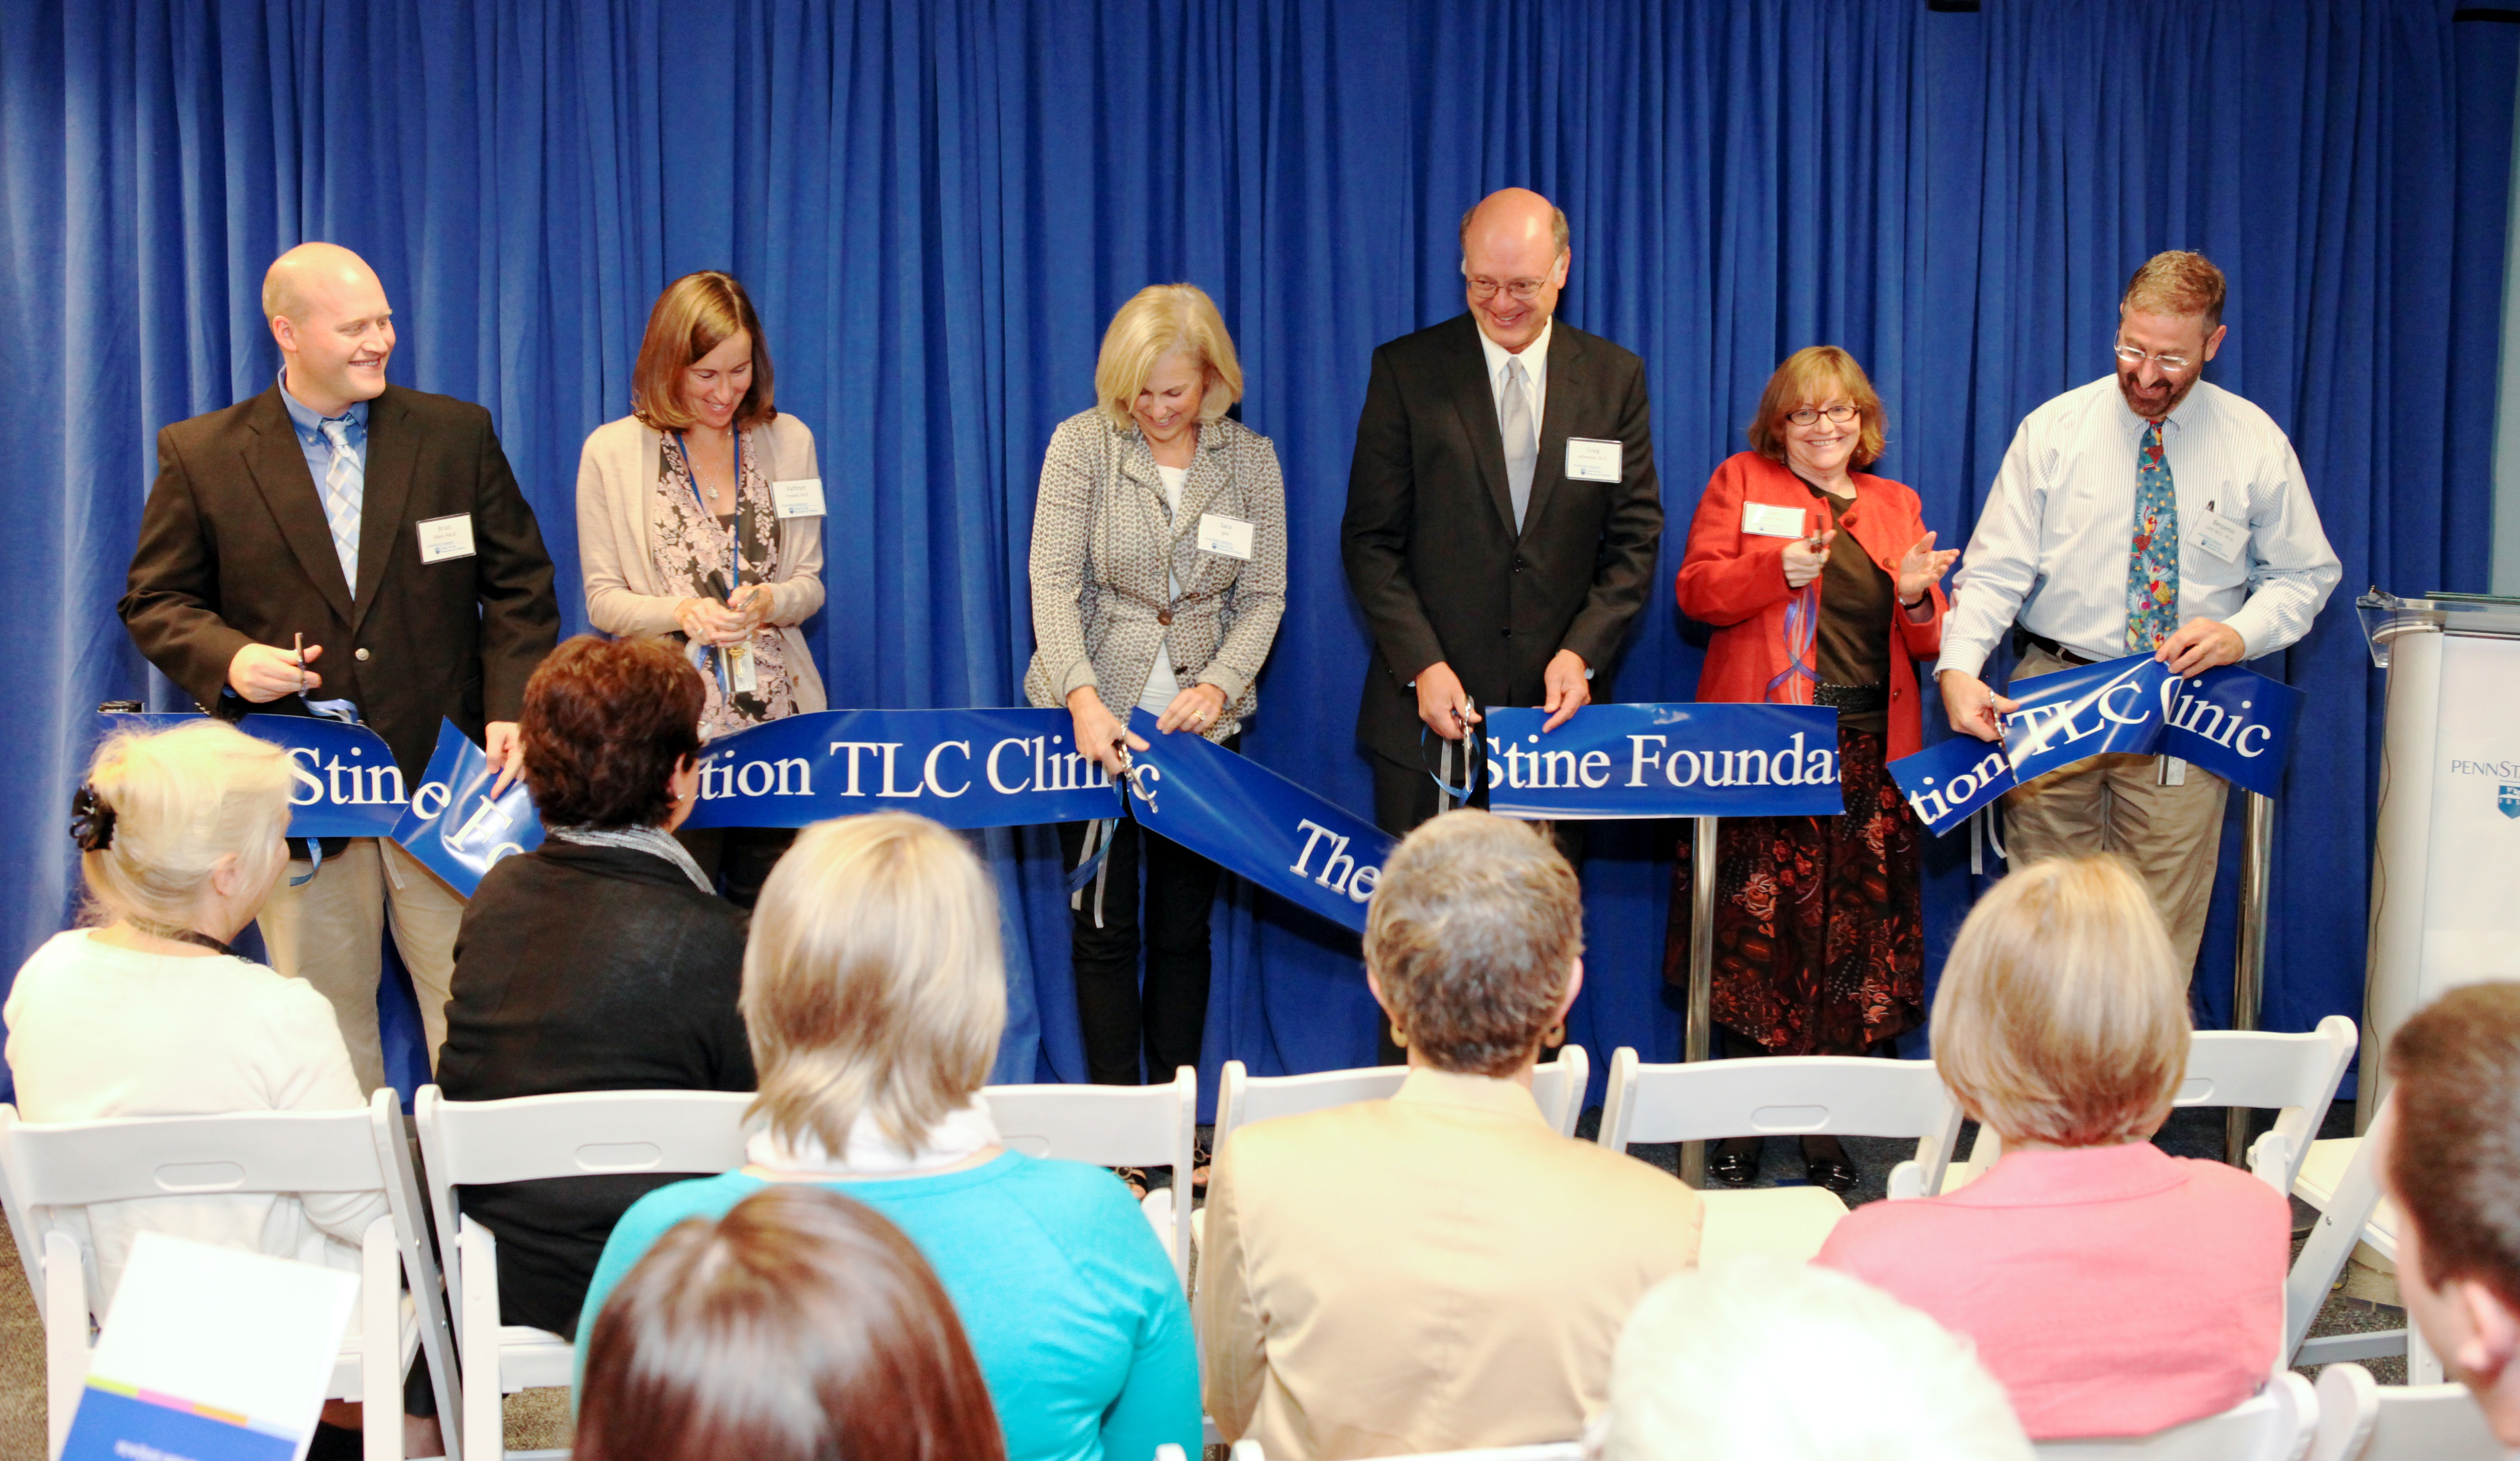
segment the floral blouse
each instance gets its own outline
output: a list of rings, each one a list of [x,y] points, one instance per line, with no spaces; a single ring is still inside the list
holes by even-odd
[[[652,523],[652,550],[661,578],[672,595],[724,601],[724,589],[772,581],[778,571],[779,531],[773,496],[747,434],[739,434],[738,513],[725,520],[705,512],[674,436],[662,437]],[[752,634],[750,652],[755,667],[755,687],[751,692],[734,691],[732,678],[721,686],[717,652],[677,635],[702,675],[706,691],[700,732],[706,738],[796,713],[798,708],[782,634],[766,623]],[[727,582],[731,555],[741,563],[737,581]]]

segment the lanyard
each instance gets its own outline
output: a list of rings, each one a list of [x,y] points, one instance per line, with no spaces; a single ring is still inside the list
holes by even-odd
[[[731,475],[731,495],[735,500],[735,525],[730,533],[730,557],[729,599],[741,584],[741,568],[740,555],[742,525],[741,495],[742,434],[740,431],[732,434],[734,451]],[[678,430],[673,435],[696,504],[704,519],[713,520],[698,483],[697,471],[682,433]]]

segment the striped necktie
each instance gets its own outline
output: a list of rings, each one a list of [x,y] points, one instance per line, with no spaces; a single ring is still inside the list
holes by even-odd
[[[2179,528],[2173,479],[2164,451],[2161,422],[2152,422],[2142,436],[2138,450],[2136,501],[2127,594],[2126,649],[2136,654],[2157,650],[2178,628],[2179,568]]]
[[[320,429],[330,444],[332,453],[324,483],[325,513],[347,586],[354,596],[358,586],[358,549],[364,487],[364,472],[357,453],[347,438],[348,418],[333,418],[320,422]]]

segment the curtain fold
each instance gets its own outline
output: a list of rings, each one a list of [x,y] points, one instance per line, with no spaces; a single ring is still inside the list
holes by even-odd
[[[76,876],[62,825],[99,700],[139,695],[169,706],[113,616],[160,426],[258,391],[279,366],[255,300],[264,264],[303,237],[342,242],[375,263],[398,310],[397,381],[487,404],[560,565],[565,623],[581,630],[572,513],[577,448],[590,429],[626,411],[629,366],[655,292],[692,268],[731,268],[753,291],[777,367],[779,404],[814,428],[827,484],[830,604],[808,632],[837,706],[1012,705],[1031,643],[1026,560],[1038,458],[1055,423],[1086,406],[1108,315],[1142,285],[1188,278],[1217,297],[1244,359],[1243,421],[1275,440],[1287,474],[1292,592],[1244,752],[1349,807],[1370,805],[1370,775],[1350,734],[1367,641],[1340,573],[1335,531],[1372,346],[1462,309],[1456,220],[1486,190],[1527,183],[1568,209],[1576,253],[1562,313],[1646,359],[1675,569],[1691,507],[1783,355],[1819,341],[1854,349],[1889,403],[1891,450],[1878,470],[1915,486],[1946,544],[1962,541],[2017,420],[2046,397],[2106,372],[2118,289],[2159,248],[2200,248],[2229,272],[2231,336],[2210,377],[2266,407],[2293,435],[2347,577],[2314,633],[2265,669],[2313,694],[2279,823],[2266,1024],[2291,1029],[2359,1006],[2380,702],[2347,600],[2362,587],[2483,589],[2488,571],[2492,430],[2519,26],[2451,22],[2452,4],[2366,0],[1992,0],[1975,16],[1879,0],[873,0],[832,8],[750,0],[0,1],[0,379],[10,389],[18,496],[0,566],[19,621],[20,690],[0,716],[20,758],[0,791],[0,863],[21,890],[0,944],[8,969],[69,918]],[[1202,1077],[1233,1057],[1264,1073],[1370,1062],[1373,1027],[1352,939],[1231,880],[1216,914],[1218,971]],[[1586,870],[1589,981],[1569,1032],[1595,1050],[1676,1055],[1678,1020],[1659,974],[1674,823],[1601,828]],[[981,839],[1006,896],[1014,1011],[999,1078],[1081,1078],[1056,840],[1034,829]],[[1664,594],[1643,615],[1619,673],[1622,699],[1690,699],[1703,641]],[[1938,963],[1973,891],[1955,839],[1929,851],[1929,948]],[[2228,867],[2199,983],[2218,1019],[2228,1014]]]

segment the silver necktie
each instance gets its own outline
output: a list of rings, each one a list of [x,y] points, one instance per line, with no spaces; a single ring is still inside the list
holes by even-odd
[[[1527,511],[1537,461],[1537,433],[1525,369],[1519,357],[1508,357],[1501,417],[1503,443],[1514,520],[1518,533],[1522,528]]]

